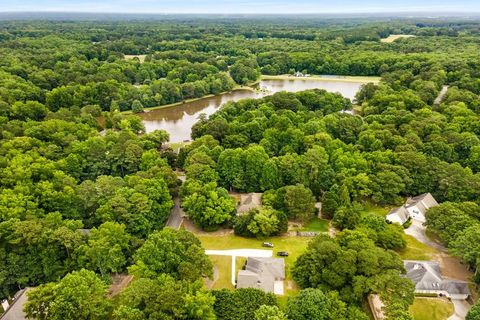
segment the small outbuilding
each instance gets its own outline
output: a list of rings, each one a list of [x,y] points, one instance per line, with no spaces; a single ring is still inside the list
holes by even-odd
[[[259,208],[262,204],[262,193],[250,193],[246,194],[241,194],[240,197],[240,201],[238,206],[237,207],[237,212],[238,214],[242,214],[247,212],[252,209]]]

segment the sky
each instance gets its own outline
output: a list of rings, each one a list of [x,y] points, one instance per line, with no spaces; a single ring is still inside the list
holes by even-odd
[[[113,0],[0,0],[0,12],[23,11],[34,12],[39,11],[76,12],[92,12],[133,13],[229,13],[233,14],[242,13],[270,14],[295,13],[372,13],[395,12],[432,12],[439,13],[457,12],[480,13],[480,0],[352,0],[239,0]]]

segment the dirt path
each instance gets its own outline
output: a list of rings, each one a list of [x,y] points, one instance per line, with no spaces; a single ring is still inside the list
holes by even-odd
[[[445,85],[446,86],[443,86],[439,94],[435,100],[434,103],[434,105],[440,105],[440,104],[444,98],[448,90],[449,86]]]
[[[205,285],[206,288],[211,289],[212,289],[214,285],[219,278],[219,273],[218,266],[214,265],[213,268],[213,279],[206,278],[204,281]]]
[[[220,236],[224,236],[226,235],[233,234],[234,233],[233,229],[220,229],[216,231],[209,232],[201,230],[201,229],[196,226],[186,217],[183,220],[183,227],[188,231],[196,235]]]
[[[330,237],[334,238],[337,232],[338,232],[336,228],[334,227],[333,226],[332,222],[330,221],[328,229],[328,233]]]
[[[117,295],[127,287],[133,279],[133,275],[125,275],[119,274],[121,275],[116,275],[112,277],[112,285],[110,285],[108,293],[109,298]]]

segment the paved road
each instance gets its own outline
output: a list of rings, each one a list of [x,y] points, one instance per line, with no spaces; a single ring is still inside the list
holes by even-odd
[[[23,312],[23,308],[27,301],[27,295],[26,293],[32,289],[30,288],[26,288],[28,289],[24,289],[20,296],[17,297],[17,298],[4,315],[0,316],[0,320],[22,320],[27,319],[26,316],[27,315]]]
[[[185,216],[185,212],[183,210],[180,205],[180,200],[178,197],[174,199],[174,207],[172,208],[171,213],[167,221],[166,226],[175,229],[179,229],[182,223]]]
[[[232,261],[231,266],[231,282],[235,287],[236,269],[236,256],[243,257],[273,257],[273,250],[253,249],[234,249],[232,250],[205,250],[206,255],[227,256],[231,256]]]
[[[426,230],[425,226],[422,225],[422,223],[416,220],[412,220],[412,224],[409,228],[405,229],[405,233],[412,236],[418,240],[418,241],[443,252],[446,252],[446,248],[444,246],[429,239],[426,234]]]
[[[463,300],[452,300],[453,305],[454,303],[455,312],[453,315],[448,318],[448,320],[465,320],[466,316],[468,312],[471,307],[469,303],[467,301]]]

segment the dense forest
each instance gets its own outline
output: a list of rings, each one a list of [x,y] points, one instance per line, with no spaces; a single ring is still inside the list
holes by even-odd
[[[398,251],[406,247],[402,227],[386,223],[383,217],[361,211],[368,204],[387,206],[401,205],[405,197],[431,192],[442,204],[428,212],[427,227],[475,272],[474,282],[480,283],[480,25],[471,21],[415,20],[367,21],[249,19],[229,21],[220,19],[192,20],[185,18],[165,21],[95,22],[61,21],[0,21],[0,298],[7,298],[23,287],[39,287],[30,293],[26,313],[37,319],[293,319],[368,319],[364,306],[365,297],[372,292],[383,297],[387,319],[413,319],[407,311],[414,298],[412,282],[400,276],[404,270]],[[283,304],[273,295],[254,289],[206,290],[203,279],[212,277],[212,265],[195,235],[163,227],[178,196],[191,222],[207,232],[229,227],[239,236],[260,238],[286,233],[289,221],[308,222],[316,213],[315,202],[322,202],[322,211],[339,232],[336,237],[317,236],[295,263],[292,276],[302,290]],[[338,94],[316,89],[296,93],[280,92],[268,97],[228,103],[209,118],[202,117],[192,129],[193,142],[176,153],[168,147],[169,134],[161,130],[147,133],[137,113],[149,108],[225,92],[256,82],[261,75],[291,74],[297,71],[311,74],[381,76],[380,84],[364,84],[353,102]],[[263,192],[263,207],[237,217],[236,203],[228,192]],[[136,279],[113,300],[108,295],[111,274],[131,274]],[[392,34],[410,34],[416,37],[383,44],[380,39]],[[433,103],[444,85],[449,89],[440,105]],[[473,307],[468,320],[478,320],[479,307]],[[176,175],[180,169],[187,175],[184,184]]]

